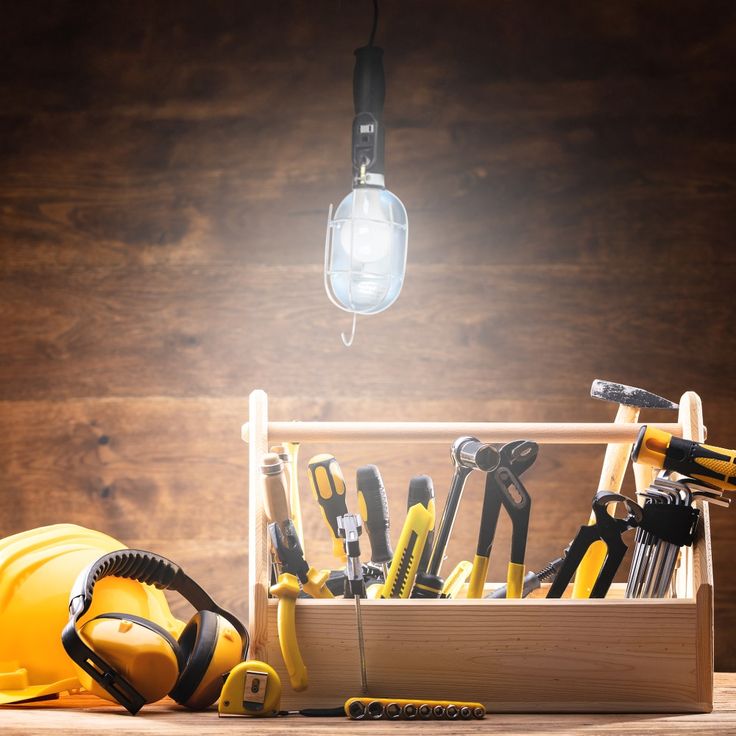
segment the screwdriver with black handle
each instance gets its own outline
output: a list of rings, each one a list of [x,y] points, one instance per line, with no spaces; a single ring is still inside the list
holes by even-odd
[[[358,468],[356,475],[356,483],[358,495],[358,507],[371,544],[371,562],[381,566],[385,580],[388,574],[388,566],[393,557],[393,552],[389,532],[390,528],[389,511],[386,493],[382,478],[379,469],[374,465],[365,465]]]
[[[652,426],[643,425],[632,450],[632,461],[675,472],[721,490],[736,491],[736,450],[722,448],[678,437]]]
[[[311,458],[308,464],[308,476],[313,493],[321,509],[323,516],[331,534],[334,556],[343,564],[347,561],[343,541],[340,537],[337,519],[349,513],[346,504],[346,487],[343,474],[337,461],[332,454],[318,454]]]

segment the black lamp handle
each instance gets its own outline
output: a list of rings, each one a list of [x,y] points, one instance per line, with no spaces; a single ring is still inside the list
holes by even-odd
[[[365,174],[384,175],[384,138],[383,115],[385,95],[385,78],[383,66],[383,49],[373,46],[366,46],[354,50],[356,60],[353,79],[353,91],[355,114],[352,141],[353,175],[354,185],[360,182],[362,166]]]

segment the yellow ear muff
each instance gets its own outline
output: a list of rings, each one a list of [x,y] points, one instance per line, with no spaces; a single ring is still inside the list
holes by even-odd
[[[154,623],[128,614],[106,613],[85,623],[79,631],[84,642],[118,672],[150,703],[165,697],[175,685],[179,676],[181,656],[177,642],[166,630]],[[80,682],[85,689],[100,697],[115,702],[115,698],[98,684],[81,668],[77,667]]]
[[[186,662],[176,686],[170,693],[171,697],[180,704],[192,709],[205,709],[219,698],[223,683],[223,676],[242,660],[243,642],[239,634],[228,620],[214,612],[205,610],[196,613],[187,625],[179,638],[179,648]]]

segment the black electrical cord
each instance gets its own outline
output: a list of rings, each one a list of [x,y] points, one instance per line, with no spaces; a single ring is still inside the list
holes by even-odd
[[[378,11],[378,0],[373,0],[374,12],[373,23],[371,32],[368,43],[369,48],[373,46],[374,41],[377,29],[379,9]]]

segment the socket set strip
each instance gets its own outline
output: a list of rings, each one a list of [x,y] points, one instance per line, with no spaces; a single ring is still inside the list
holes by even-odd
[[[476,720],[483,719],[486,714],[486,709],[481,703],[460,701],[458,702],[448,701],[375,698],[352,698],[345,703],[345,713],[352,720],[468,720]]]

